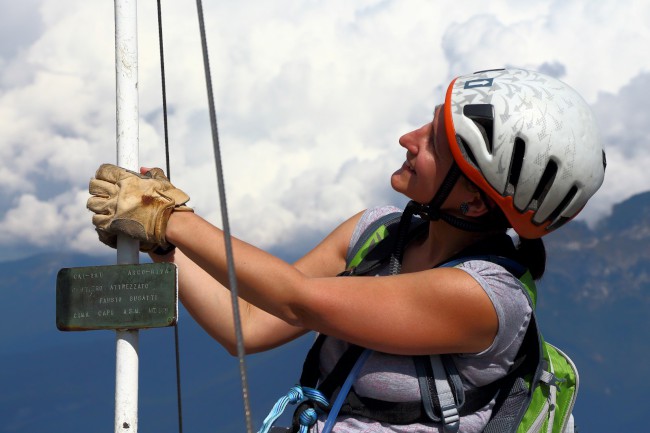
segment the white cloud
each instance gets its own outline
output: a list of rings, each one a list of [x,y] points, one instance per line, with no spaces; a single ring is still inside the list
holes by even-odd
[[[204,4],[231,224],[239,235],[267,247],[283,243],[298,233],[320,234],[363,207],[396,199],[389,189],[388,176],[400,164],[404,153],[397,143],[399,135],[429,120],[433,106],[442,98],[447,81],[455,74],[505,65],[541,68],[557,75],[580,91],[604,115],[603,106],[616,106],[621,114],[603,119],[610,163],[606,183],[595,204],[585,209],[585,218],[598,218],[631,189],[611,180],[616,172],[627,175],[641,190],[650,183],[642,164],[650,153],[637,143],[649,134],[636,100],[648,86],[637,83],[650,70],[650,59],[642,55],[650,41],[650,4],[641,0],[629,1],[624,9],[613,0],[527,1],[508,0],[455,2],[405,1],[350,1],[305,2],[252,0],[248,2],[208,2]],[[16,45],[0,44],[0,167],[1,197],[7,205],[0,213],[0,239],[7,244],[25,242],[41,249],[60,244],[88,252],[94,236],[83,198],[88,179],[100,163],[115,161],[115,128],[113,4],[109,2],[31,0],[29,11],[6,0],[0,0],[4,10],[27,22],[12,33]],[[163,3],[172,180],[190,193],[194,207],[213,222],[220,220],[198,27],[194,1]],[[140,162],[146,165],[164,165],[160,78],[155,3],[139,3]],[[26,226],[43,220],[39,227],[26,234]]]
[[[640,72],[650,68],[650,59],[639,54],[644,51],[643,42],[650,40],[650,31],[644,23],[650,16],[650,6],[647,2],[637,1],[627,3],[625,9],[613,1],[578,0],[538,2],[536,11],[520,15],[514,21],[509,13],[487,12],[474,14],[450,25],[443,38],[443,42],[453,75],[477,69],[507,65],[536,68],[545,63],[557,63],[565,66],[566,76],[560,77],[572,85],[590,102],[594,102],[598,92],[605,91],[614,93]],[[520,2],[519,11],[529,6],[531,2]]]
[[[0,243],[7,252],[6,256],[22,256],[43,251],[74,251],[97,255],[107,254],[108,248],[97,241],[97,237],[92,225],[88,223],[92,214],[84,208],[88,197],[86,189],[67,190],[56,197],[50,197],[46,200],[41,200],[32,194],[25,194],[18,197],[14,206],[6,212],[0,223]]]
[[[606,148],[607,162],[605,181],[602,187],[585,211],[585,217],[591,222],[610,213],[612,204],[620,202],[640,192],[648,191],[650,184],[650,175],[648,169],[650,165],[650,152],[647,144],[650,140],[650,126],[647,121],[650,117],[650,108],[645,101],[647,95],[650,91],[650,72],[645,72],[635,77],[616,94],[601,93],[594,107],[595,114],[599,120]]]

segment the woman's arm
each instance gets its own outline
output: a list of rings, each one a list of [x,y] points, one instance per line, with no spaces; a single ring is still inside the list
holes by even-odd
[[[166,261],[175,263],[179,269],[179,297],[184,306],[201,327],[232,354],[236,354],[236,339],[232,309],[232,300],[230,291],[177,248],[173,253],[166,256],[150,255],[154,261]],[[306,333],[310,329],[289,324],[285,321],[240,298],[239,303],[240,316],[246,353],[253,353],[277,347]],[[316,247],[294,264],[295,268],[305,275],[315,277],[334,276],[345,268],[345,256],[350,237],[360,213],[344,223],[335,230]]]
[[[461,353],[479,352],[491,344],[497,331],[497,316],[489,297],[476,281],[467,273],[459,269],[440,268],[388,277],[361,277],[337,278],[331,277],[344,267],[345,250],[354,226],[358,220],[358,215],[337,229],[314,250],[293,266],[240,240],[232,238],[239,293],[241,298],[297,328],[315,330],[373,349],[396,354]],[[223,284],[228,284],[227,265],[222,231],[195,215],[183,212],[171,214],[166,233],[167,239],[179,247],[190,259]]]
[[[180,300],[190,314],[203,329],[232,355],[237,355],[237,344],[232,307],[232,300],[230,291],[186,256],[178,248],[168,256],[163,257],[152,255],[153,261],[168,261],[178,265],[179,291]],[[305,333],[306,329],[290,325],[284,321],[267,313],[239,298],[238,302],[244,343],[246,353],[254,353],[270,349],[296,338]]]

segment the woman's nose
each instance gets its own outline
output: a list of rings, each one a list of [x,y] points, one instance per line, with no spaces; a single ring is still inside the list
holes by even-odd
[[[417,154],[417,149],[416,130],[408,133],[401,136],[399,140],[399,144],[403,147],[410,153]]]

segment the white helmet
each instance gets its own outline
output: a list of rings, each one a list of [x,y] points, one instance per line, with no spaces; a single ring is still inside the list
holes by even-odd
[[[445,127],[453,155],[461,171],[499,206],[517,233],[524,238],[539,238],[575,217],[604,181],[605,156],[595,117],[586,102],[576,91],[557,79],[535,72],[518,69],[486,70],[457,78],[449,84],[444,105]]]

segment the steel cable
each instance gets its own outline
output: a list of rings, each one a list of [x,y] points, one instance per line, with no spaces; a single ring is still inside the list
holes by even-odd
[[[229,287],[231,292],[232,306],[237,344],[237,351],[242,388],[246,427],[247,433],[253,433],[245,360],[243,337],[238,301],[238,293],[232,249],[231,235],[227,210],[226,197],[218,133],[216,113],[214,101],[210,68],[202,4],[202,0],[197,0],[197,7],[205,73],[212,137],[214,152],[223,229],[229,280]]]
[[[197,7],[202,46],[204,66],[206,80],[212,138],[214,149],[215,161],[223,228],[228,267],[229,283],[231,293],[233,313],[237,343],[237,349],[242,387],[247,433],[253,433],[245,360],[245,354],[241,321],[238,303],[238,293],[232,251],[231,236],[227,208],[217,123],[210,70],[202,4],[201,0],[197,0]],[[163,35],[162,28],[162,18],[160,0],[157,0],[161,70],[163,106],[163,114],[166,162],[166,170],[168,178],[170,178],[170,163],[168,137],[166,93],[164,65]],[[175,329],[177,384],[179,422],[179,431],[182,433],[182,416],[179,345],[178,329],[177,324]]]

